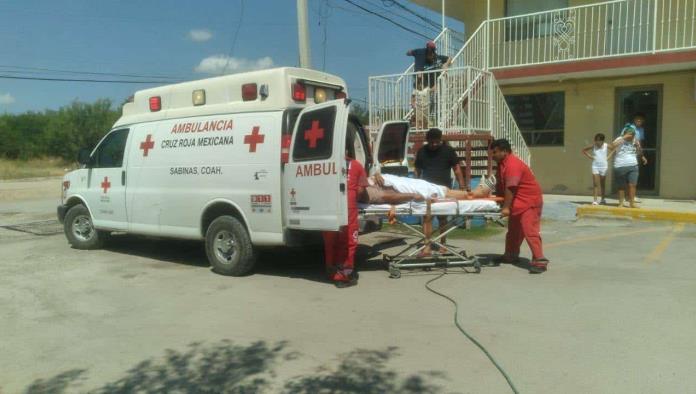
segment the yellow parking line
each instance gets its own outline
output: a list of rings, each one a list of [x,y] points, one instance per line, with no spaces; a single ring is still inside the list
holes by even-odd
[[[578,238],[561,241],[545,244],[543,246],[544,248],[548,248],[579,243],[609,239],[645,233],[662,232],[669,230],[670,227],[662,227],[651,228],[629,231],[619,232],[612,234],[608,234]]]
[[[663,253],[670,245],[677,234],[684,230],[686,224],[682,223],[677,223],[674,227],[671,232],[666,235],[661,241],[645,259],[645,262],[648,263],[656,261],[661,257]]]

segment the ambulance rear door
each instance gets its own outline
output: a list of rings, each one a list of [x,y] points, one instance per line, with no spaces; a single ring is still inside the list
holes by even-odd
[[[409,123],[402,121],[390,121],[382,124],[379,131],[373,150],[373,172],[378,172],[403,176],[408,176],[408,167],[407,154],[409,135]]]
[[[291,229],[335,231],[347,223],[347,205],[345,143],[349,109],[349,101],[341,99],[307,107],[300,113],[293,132],[289,158],[284,170],[284,206],[286,214],[286,226]]]

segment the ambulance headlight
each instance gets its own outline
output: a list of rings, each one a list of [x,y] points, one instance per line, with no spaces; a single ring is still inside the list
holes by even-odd
[[[314,95],[314,99],[315,103],[321,103],[325,102],[327,98],[326,91],[322,88],[315,88]]]
[[[199,90],[194,90],[192,94],[192,102],[194,106],[197,106],[204,105],[206,101],[206,97],[205,90],[203,89],[197,89]]]

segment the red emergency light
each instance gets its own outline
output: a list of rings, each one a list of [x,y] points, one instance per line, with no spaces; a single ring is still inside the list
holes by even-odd
[[[252,101],[257,99],[258,93],[257,84],[255,83],[250,83],[242,85],[242,95],[243,101]]]
[[[338,99],[345,99],[347,96],[345,92],[341,91],[337,91],[335,94],[335,98]]]
[[[291,134],[286,134],[282,136],[281,141],[281,164],[285,164],[289,162],[289,152],[291,144],[292,137]]]
[[[151,112],[156,112],[161,110],[161,97],[159,96],[154,96],[149,98],[149,107]]]
[[[306,89],[304,84],[297,82],[292,85],[292,96],[293,100],[302,102],[306,101]]]

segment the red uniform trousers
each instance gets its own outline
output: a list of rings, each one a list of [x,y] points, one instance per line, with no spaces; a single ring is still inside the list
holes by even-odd
[[[344,226],[337,232],[323,232],[325,259],[326,271],[330,278],[335,281],[349,281],[354,268],[354,260],[355,254],[358,244],[359,224],[358,215],[358,209],[349,207],[348,212],[348,224]]]
[[[506,236],[505,255],[510,258],[517,258],[520,253],[520,246],[525,239],[532,253],[533,261],[545,258],[542,247],[542,241],[540,233],[540,226],[542,206],[531,207],[516,215],[510,215],[508,223],[508,230]]]

